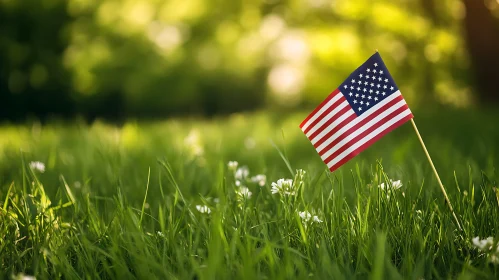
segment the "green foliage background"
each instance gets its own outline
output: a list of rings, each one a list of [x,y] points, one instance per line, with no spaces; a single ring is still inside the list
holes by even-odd
[[[376,49],[381,53],[405,97],[413,108],[421,104],[443,104],[467,108],[478,100],[474,94],[495,94],[476,91],[473,86],[473,71],[462,26],[466,15],[465,3],[455,0],[432,1],[426,0],[357,0],[267,0],[245,1],[201,0],[0,0],[0,69],[1,117],[18,119],[30,114],[41,116],[53,114],[65,116],[80,114],[88,117],[159,116],[174,114],[212,114],[259,108],[263,106],[291,108],[304,105],[313,106],[319,102]],[[490,15],[499,15],[499,5],[495,0],[485,1]]]

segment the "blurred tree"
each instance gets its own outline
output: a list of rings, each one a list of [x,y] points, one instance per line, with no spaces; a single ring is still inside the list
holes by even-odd
[[[66,10],[66,2],[62,0],[54,0],[40,1],[36,0],[10,1],[0,1],[0,54],[0,118],[20,119],[24,118],[29,114],[42,117],[47,114],[69,115],[73,110],[69,93],[72,85],[68,82],[68,74],[62,65],[62,56],[67,46],[63,31],[69,20]]]
[[[494,103],[499,103],[499,18],[493,15],[490,8],[486,5],[488,2],[491,8],[498,9],[499,3],[492,0],[488,1],[478,0],[463,0],[466,10],[466,15],[464,23],[467,44],[474,70],[476,80],[478,88],[477,94],[483,104]]]
[[[210,115],[258,108],[264,106],[294,108],[299,105],[314,106],[319,102],[376,49],[380,51],[411,107],[421,104],[447,104],[464,107],[472,103],[473,92],[469,76],[476,74],[480,100],[486,102],[497,101],[497,74],[498,44],[496,18],[499,8],[496,0],[489,0],[485,6],[481,0],[406,0],[395,3],[390,0],[267,0],[245,1],[220,0],[215,10],[210,0],[0,0],[0,114],[0,118],[21,119],[30,114],[39,116],[54,114],[65,116],[81,114],[91,119],[100,116],[115,118],[134,116],[166,116],[174,114],[195,114]],[[469,60],[476,71],[470,73]],[[466,36],[462,36],[463,22]]]

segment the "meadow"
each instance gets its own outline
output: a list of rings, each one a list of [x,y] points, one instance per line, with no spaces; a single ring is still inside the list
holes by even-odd
[[[35,121],[20,125],[2,124],[0,131],[0,278],[7,279],[84,279],[457,279],[499,279],[499,196],[497,166],[499,159],[499,111],[441,110],[437,112],[415,112],[415,120],[442,179],[463,229],[458,230],[411,125],[407,123],[386,136],[334,173],[330,173],[298,126],[306,114],[251,113],[206,119],[175,119],[153,122],[129,121],[120,125],[98,121],[92,124],[52,121],[43,125]]]

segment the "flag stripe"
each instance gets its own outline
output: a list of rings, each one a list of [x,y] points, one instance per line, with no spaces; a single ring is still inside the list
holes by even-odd
[[[332,118],[325,123],[321,128],[309,137],[310,141],[315,145],[315,143],[323,139],[324,136],[331,130],[339,129],[347,123],[357,117],[353,110],[352,110],[350,106],[346,106],[348,107],[342,109],[342,111],[337,114],[335,118]]]
[[[357,142],[362,139],[381,126],[391,119],[395,118],[406,110],[408,109],[407,105],[403,104],[395,109],[389,108],[391,109],[389,113],[378,116],[366,124],[360,124],[351,128],[349,131],[349,135],[340,139],[340,142],[323,154],[321,154],[321,158],[327,163]]]
[[[378,109],[380,113],[376,112],[376,114],[371,114],[364,118],[359,121],[360,118],[357,118],[343,127],[331,137],[320,146],[317,150],[321,156],[328,152],[332,153],[335,149],[340,147],[350,140],[343,140],[346,138],[356,137],[355,136],[363,131],[371,125],[376,123],[392,112],[396,109],[406,104],[401,95],[382,107]],[[360,132],[355,130],[360,129]],[[353,132],[354,135],[350,136]],[[324,156],[327,157],[328,155]]]
[[[372,107],[369,111],[365,113],[360,116],[353,119],[352,121],[353,121],[352,125],[354,125],[359,122],[368,117],[372,114],[375,114],[379,109],[383,107],[384,108],[386,104],[387,104],[394,99],[401,95],[399,91],[398,91],[391,95],[381,102]],[[333,141],[336,136],[338,136],[336,133],[337,129],[334,129],[334,127],[328,127],[326,130],[327,134],[322,138],[320,142],[328,142],[321,147],[321,149],[323,149],[325,145],[326,147],[332,141]],[[344,122],[339,129],[341,129],[343,125],[345,125],[349,123],[350,122]],[[315,147],[319,147],[322,143],[316,146],[314,142],[313,142]],[[314,139],[314,141],[318,141],[320,139]],[[341,133],[343,133],[343,129]]]
[[[319,112],[325,107],[328,107],[328,102],[329,104],[330,105],[336,101],[331,101],[331,100],[336,97],[337,98],[341,97],[337,94],[340,92],[339,89],[336,89],[310,114],[307,117],[300,125],[300,128],[303,130],[307,128],[310,124],[311,123],[309,122],[314,120],[314,116],[316,118],[323,112]]]
[[[369,140],[365,143],[359,147],[354,150],[335,164],[331,166],[329,164],[328,166],[331,172],[335,171],[337,169],[342,165],[360,153],[382,137],[396,128],[400,126],[411,119],[413,117],[412,113],[400,120]]]
[[[341,104],[331,113],[314,126],[314,129],[310,130],[308,134],[306,134],[309,139],[313,139],[314,137],[320,133],[332,123],[341,118],[348,112],[350,113],[354,113],[346,100]]]
[[[351,122],[357,117],[353,110],[350,110],[351,114],[350,116],[349,116],[341,122],[336,125],[333,129],[326,134],[325,135],[321,135],[312,140],[311,140],[316,150],[326,141],[333,135]],[[346,116],[347,114],[343,115]]]
[[[372,131],[367,135],[358,141],[357,141],[350,146],[340,154],[333,158],[325,160],[329,168],[337,164],[342,159],[343,159],[351,153],[355,151],[361,147],[365,144],[370,145],[370,140],[375,141],[378,139],[377,136],[381,137],[385,134],[379,135],[385,130],[391,129],[392,130],[397,126],[393,126],[399,123],[399,121],[403,121],[402,123],[408,120],[404,118],[410,119],[412,116],[410,109],[407,107],[403,112],[385,122],[382,123],[382,125],[378,126]]]
[[[331,93],[301,124],[300,127],[304,132],[312,122],[316,119],[328,108],[333,104],[340,98],[343,96],[337,88],[336,90]]]
[[[308,135],[313,133],[314,132],[321,126],[324,121],[338,113],[341,109],[348,105],[348,102],[343,95],[344,94],[338,93],[339,98],[338,99],[334,98],[330,101],[336,100],[332,105],[326,108],[327,107],[323,108],[326,109],[321,113],[319,117],[315,118],[310,124],[304,131],[304,132],[308,137]]]

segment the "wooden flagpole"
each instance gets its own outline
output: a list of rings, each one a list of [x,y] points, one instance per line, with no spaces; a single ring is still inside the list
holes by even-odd
[[[453,209],[452,205],[450,201],[436,169],[427,150],[422,138],[413,119],[414,118],[411,118],[411,122],[414,129],[422,146],[424,151],[438,181],[440,187],[444,195],[446,201],[450,209],[455,220],[460,231],[462,231],[462,228],[456,215]],[[377,53],[379,49],[375,49],[376,54]]]
[[[422,138],[413,119],[414,118],[411,118],[411,122],[414,129],[424,150],[427,157],[436,177],[440,187],[443,193],[447,203],[450,209],[455,220],[460,231],[462,231],[462,229],[458,219],[454,211],[451,203],[446,192],[434,165],[428,152],[426,148]]]

